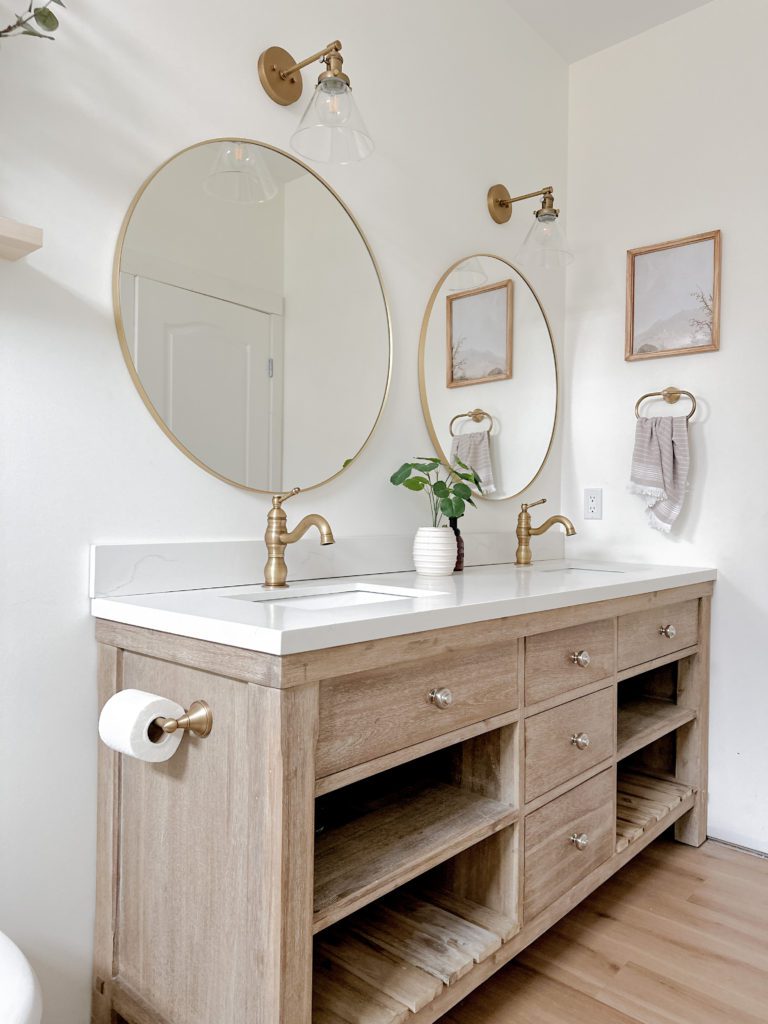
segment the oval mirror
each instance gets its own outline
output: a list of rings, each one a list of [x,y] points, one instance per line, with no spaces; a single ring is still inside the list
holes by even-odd
[[[389,314],[377,265],[359,226],[340,198],[314,171],[282,151],[252,140],[204,141],[173,156],[144,183],[125,217],[117,247],[114,278],[115,315],[119,338],[130,373],[151,413],[171,440],[202,468],[239,487],[261,492],[309,489],[335,477],[360,453],[378,421],[387,392],[391,366],[391,334]]]
[[[487,482],[484,497],[497,500],[514,497],[527,488],[539,474],[551,449],[557,417],[558,381],[555,348],[548,320],[538,297],[524,276],[508,260],[480,253],[456,262],[443,274],[432,293],[423,320],[419,353],[419,374],[421,401],[426,423],[437,454],[446,462],[455,462],[455,455],[478,471]],[[487,432],[487,445],[480,433]]]

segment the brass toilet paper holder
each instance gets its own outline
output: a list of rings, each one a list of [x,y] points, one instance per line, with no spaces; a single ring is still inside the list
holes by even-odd
[[[155,721],[156,725],[165,733],[171,734],[179,730],[188,731],[201,738],[207,737],[212,730],[213,718],[211,707],[204,701],[196,700],[190,706],[188,711],[177,719],[159,717]]]

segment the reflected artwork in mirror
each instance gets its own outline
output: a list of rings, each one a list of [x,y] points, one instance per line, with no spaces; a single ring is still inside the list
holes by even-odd
[[[475,254],[454,264],[443,274],[432,293],[423,318],[419,352],[419,383],[424,418],[437,454],[448,463],[458,454],[462,461],[471,461],[483,480],[484,497],[494,501],[514,497],[526,489],[542,471],[553,442],[557,418],[558,379],[555,349],[550,326],[540,300],[525,277],[509,261],[487,254]]]
[[[355,219],[336,193],[311,169],[279,149],[246,139],[217,139],[197,144],[168,159],[142,186],[127,213],[117,245],[113,286],[117,332],[131,376],[148,408],[169,438],[200,467],[237,486],[262,493],[313,488],[337,476],[357,457],[378,423],[389,386],[392,350],[390,317],[376,261]]]

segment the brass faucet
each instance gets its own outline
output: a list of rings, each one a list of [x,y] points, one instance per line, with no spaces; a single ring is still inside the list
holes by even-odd
[[[268,514],[268,523],[265,535],[265,542],[268,552],[268,558],[265,568],[263,587],[267,589],[287,588],[287,568],[284,556],[286,546],[300,539],[312,525],[318,528],[322,546],[335,543],[331,527],[325,518],[316,514],[309,514],[302,519],[293,531],[287,532],[287,516],[282,507],[284,501],[300,492],[298,487],[286,494],[273,495],[271,508]]]
[[[530,545],[530,537],[541,535],[556,523],[564,525],[566,536],[573,536],[576,531],[571,521],[563,515],[553,515],[535,529],[531,525],[531,517],[527,509],[546,503],[545,498],[529,504],[523,503],[518,518],[516,532],[518,542],[515,565],[530,565],[532,561]]]

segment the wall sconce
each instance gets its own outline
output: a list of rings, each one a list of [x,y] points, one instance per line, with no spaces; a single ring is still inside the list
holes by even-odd
[[[359,113],[352,95],[349,78],[342,70],[341,41],[336,41],[299,63],[288,52],[279,47],[270,47],[260,55],[258,63],[259,76],[264,90],[273,101],[286,106],[295,102],[301,97],[303,86],[300,70],[316,60],[321,60],[326,68],[320,73],[314,94],[291,139],[292,148],[302,156],[314,161],[344,164],[364,159],[373,152],[374,144]]]
[[[491,217],[497,224],[507,223],[511,218],[513,204],[519,201],[542,196],[541,209],[534,211],[535,220],[516,256],[516,261],[521,264],[551,269],[568,265],[574,258],[564,233],[558,222],[559,210],[554,207],[553,187],[549,186],[533,192],[513,197],[504,185],[496,184],[489,189],[487,196],[488,209]]]

